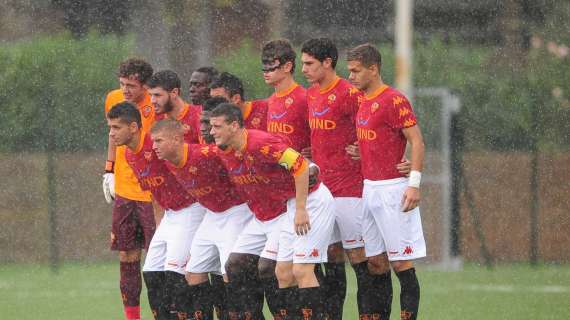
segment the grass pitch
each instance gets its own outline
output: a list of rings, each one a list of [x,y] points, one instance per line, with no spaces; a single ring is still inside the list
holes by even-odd
[[[417,268],[421,287],[420,319],[436,319],[440,320],[453,319],[570,319],[570,265],[555,266],[545,265],[534,268],[524,265],[503,265],[491,270],[468,264],[461,272],[444,272]],[[70,263],[63,265],[57,274],[53,274],[48,267],[29,265],[0,265],[0,319],[40,319],[44,320],[69,319],[123,319],[118,283],[118,262],[87,264]],[[344,320],[357,319],[354,275],[349,267],[349,281],[347,299],[344,312]],[[393,274],[394,288],[394,295],[392,319],[399,319],[399,285],[397,279]],[[149,309],[144,289],[141,300],[143,320],[152,319]]]

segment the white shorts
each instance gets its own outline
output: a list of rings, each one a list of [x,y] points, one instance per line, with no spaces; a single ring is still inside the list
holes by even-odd
[[[190,257],[190,250],[193,238],[205,214],[206,209],[196,202],[188,207],[177,211],[170,210],[166,210],[162,219],[150,243],[146,256],[143,271],[173,271],[181,274],[185,274],[184,269]]]
[[[277,260],[277,256],[279,247],[279,238],[282,221],[286,218],[286,214],[284,213],[271,220],[265,221],[260,221],[254,216],[249,222],[238,237],[238,238],[231,252],[236,253],[253,254],[271,260]]]
[[[185,270],[194,273],[202,273],[211,272],[225,274],[225,264],[234,245],[238,237],[249,221],[253,219],[253,214],[245,203],[230,208],[226,211],[217,213],[207,210],[204,218],[192,242],[191,251],[191,258]]]
[[[296,210],[296,202],[294,198],[288,201],[286,218],[283,223],[279,240],[279,253],[276,261],[291,261],[294,263],[316,263],[327,262],[327,250],[333,231],[335,219],[334,218],[334,199],[328,188],[322,183],[318,189],[309,194],[307,200],[307,210],[311,228],[306,235],[300,236],[295,233],[294,226],[294,221]]]
[[[352,197],[335,197],[335,225],[333,235],[331,239],[331,244],[341,242],[344,249],[352,249],[364,247],[364,245],[362,230],[362,220],[364,211],[362,198]]]
[[[376,181],[364,180],[363,198],[364,202],[364,217],[363,222],[366,257],[375,256],[387,252],[389,261],[410,260],[426,257],[426,246],[423,234],[419,206],[408,212],[403,212],[401,206],[402,197],[408,185],[408,178],[399,178],[395,179]]]

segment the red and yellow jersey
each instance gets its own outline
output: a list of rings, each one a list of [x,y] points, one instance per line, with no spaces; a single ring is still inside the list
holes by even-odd
[[[402,132],[403,128],[413,127],[418,123],[412,107],[406,97],[394,88],[384,85],[371,95],[366,97],[362,103],[357,116],[357,132],[362,164],[362,172],[365,179],[374,180],[386,180],[404,176],[396,170],[396,165],[402,160],[405,150],[407,141]]]
[[[214,145],[184,144],[184,156],[182,162],[177,166],[167,162],[167,167],[176,177],[181,186],[206,208],[214,212],[223,212],[234,206],[244,203],[234,186],[230,180],[229,176],[217,154],[219,149]]]
[[[151,192],[154,199],[163,209],[179,210],[187,207],[195,202],[194,198],[180,185],[176,178],[169,170],[166,165],[165,161],[158,159],[152,148],[153,143],[150,135],[143,131],[137,149],[133,151],[127,148],[125,155],[127,161],[139,181],[142,188]]]
[[[309,124],[311,131],[311,148],[312,160],[321,168],[320,178],[335,197],[362,197],[363,180],[361,174],[360,161],[353,160],[346,152],[345,147],[357,141],[355,120],[362,97],[362,93],[347,81],[337,77],[329,87],[322,88],[317,84],[308,89],[307,98],[309,113]]]
[[[295,197],[295,185],[293,176],[307,170],[308,163],[300,154],[291,148],[287,140],[280,136],[257,130],[244,130],[246,137],[246,143],[241,151],[230,149],[218,152],[220,158],[237,190],[258,219],[262,221],[270,220],[285,212],[287,200]],[[317,189],[317,183],[311,190]]]
[[[310,146],[310,130],[308,120],[308,111],[306,93],[306,89],[295,83],[292,87],[283,92],[276,92],[268,99],[267,126],[267,132],[283,135],[291,141],[291,145],[295,150],[300,151]]]
[[[263,99],[264,100],[256,100],[248,101],[244,103],[244,108],[242,112],[244,123],[244,127],[247,129],[253,129],[266,131],[267,127],[267,111],[268,107],[267,100]]]
[[[193,105],[186,104],[182,111],[175,120],[179,121],[182,125],[184,129],[184,136],[185,142],[190,143],[199,143],[200,133],[200,115],[201,111]],[[165,114],[161,114],[156,116],[157,121],[167,118],[169,117]]]
[[[120,146],[116,148],[115,170],[114,168],[115,178],[115,191],[117,195],[130,200],[141,201],[151,201],[151,196],[150,192],[142,190],[135,175],[127,163],[125,157],[126,146]],[[152,106],[150,99],[150,95],[147,93],[142,101],[137,104],[141,116],[143,131],[148,131],[154,122],[155,118],[154,108]],[[122,91],[119,88],[110,92],[107,96],[105,102],[105,116],[113,106],[121,102],[125,101]]]

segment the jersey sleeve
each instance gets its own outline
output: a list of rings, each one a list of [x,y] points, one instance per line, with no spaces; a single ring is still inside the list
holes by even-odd
[[[409,128],[417,124],[417,120],[413,110],[407,98],[401,95],[396,95],[390,99],[392,99],[392,106],[391,111],[387,119],[388,125],[395,129]]]
[[[308,165],[303,156],[297,151],[290,147],[285,138],[275,136],[275,137],[262,145],[259,149],[259,155],[262,161],[268,163],[274,163],[278,164],[290,172],[295,176],[301,173]]]

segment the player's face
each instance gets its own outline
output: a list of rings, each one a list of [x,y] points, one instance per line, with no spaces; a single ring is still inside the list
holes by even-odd
[[[159,159],[172,159],[173,157],[179,149],[176,147],[178,146],[173,136],[164,131],[162,132],[151,133],[151,138],[153,142],[153,149]]]
[[[214,138],[216,145],[224,149],[229,146],[233,138],[237,131],[238,127],[237,123],[235,121],[231,123],[227,123],[225,116],[221,116],[217,117],[210,117],[210,123],[212,127],[210,131],[211,134]]]
[[[217,96],[223,97],[229,101],[233,103],[238,105],[242,102],[241,98],[239,94],[235,94],[231,97],[230,94],[225,88],[221,87],[219,88],[214,88],[210,89],[210,96],[213,97],[219,97]]]
[[[126,101],[136,103],[142,100],[144,97],[146,89],[144,85],[134,76],[128,77],[119,77],[120,88],[123,94]]]
[[[279,60],[275,60],[271,63],[263,64],[262,69],[264,80],[266,84],[270,85],[275,86],[288,76],[290,73],[289,71],[292,65],[290,61],[282,65]]]
[[[301,57],[302,65],[302,73],[310,83],[316,83],[320,81],[325,78],[325,69],[323,63],[318,60],[307,53],[303,53]]]
[[[113,142],[116,146],[120,146],[125,145],[130,143],[134,136],[137,132],[137,124],[135,123],[128,124],[121,120],[122,119],[107,119],[109,130],[109,136]]]
[[[210,97],[210,90],[208,87],[208,76],[206,73],[198,72],[193,72],[190,79],[189,95],[191,100],[192,104],[199,105],[203,104],[204,101]]]
[[[171,92],[169,92],[160,87],[156,87],[148,90],[151,98],[151,102],[153,105],[156,114],[163,114],[172,111],[173,107],[172,102],[172,98],[177,95],[177,89],[175,89]]]
[[[366,91],[370,86],[375,75],[374,66],[370,67],[366,67],[359,61],[348,61],[347,67],[350,73],[348,78],[351,83],[357,88],[362,91]]]
[[[200,129],[201,135],[204,140],[207,144],[211,144],[215,142],[215,140],[211,133],[212,125],[211,127],[210,120],[210,112],[208,111],[203,111],[201,115],[200,122]]]

